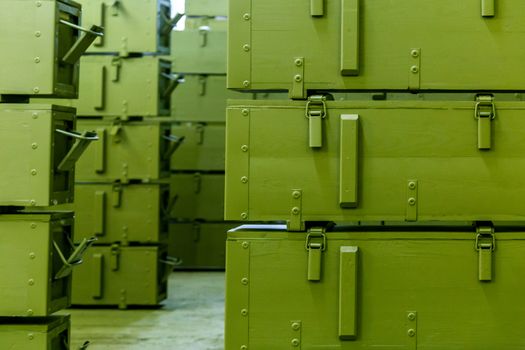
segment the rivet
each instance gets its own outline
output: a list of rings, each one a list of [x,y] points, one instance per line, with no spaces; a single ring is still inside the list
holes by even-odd
[[[245,249],[247,249],[249,246],[249,242],[245,241],[240,245]]]
[[[303,62],[301,59],[296,59],[295,61],[295,65],[299,67],[302,66]]]
[[[302,80],[302,76],[300,75],[296,75],[295,74],[294,79],[296,82],[301,82]]]
[[[243,109],[241,112],[243,116],[248,116],[249,114],[249,110],[247,109]]]
[[[243,152],[247,152],[248,150],[248,146],[247,145],[243,145],[242,144],[241,149]]]
[[[250,45],[246,44],[243,46],[243,50],[247,52],[250,51]]]
[[[300,211],[301,210],[297,207],[293,207],[291,212],[292,212],[293,215],[298,215]]]
[[[409,182],[408,187],[410,188],[408,189],[414,190],[416,187],[416,183],[414,182]]]
[[[37,119],[38,117],[38,113],[33,113],[32,116],[33,119]]]
[[[410,199],[409,197],[408,203],[410,206],[414,206],[416,202],[416,199],[412,197]]]
[[[40,37],[41,36],[41,32],[39,31],[35,31],[35,35],[36,37]]]
[[[248,283],[248,278],[243,278],[242,277],[241,282],[243,285],[247,285]]]
[[[407,333],[409,337],[414,337],[416,333],[417,332],[413,329],[409,329]]]
[[[244,221],[245,220],[248,218],[248,214],[246,212],[242,212],[244,213],[241,213],[241,217]]]
[[[34,285],[34,279],[29,279],[28,282],[29,285],[32,286]]]
[[[34,200],[30,200],[30,202],[31,206],[35,206],[36,205],[36,201]]]
[[[31,223],[30,226],[30,228],[35,229],[37,226],[37,224],[35,223]]]
[[[31,259],[35,259],[36,255],[34,252],[33,252],[29,253],[30,260]]]
[[[30,173],[31,171],[31,175],[34,175],[32,176],[37,175],[37,170],[35,169],[31,169]]]
[[[246,309],[242,309],[241,312],[242,317],[243,316],[247,316],[248,314],[248,310]]]
[[[240,350],[246,350],[249,348],[245,345],[242,345],[240,348]]]
[[[37,7],[41,7],[42,3],[41,1],[36,1],[36,5]]]
[[[35,57],[34,60],[35,63],[40,63],[40,58],[39,57]]]
[[[419,72],[419,70],[418,66],[412,66],[410,69],[413,74],[414,72],[414,74]]]
[[[33,90],[34,93],[39,93],[40,90],[39,87],[34,87]]]
[[[416,50],[412,50],[411,53],[411,55],[415,58],[419,56],[419,52]]]
[[[28,339],[31,340],[35,339],[34,338],[34,335],[31,333],[28,334]]]
[[[291,341],[292,346],[297,347],[298,347],[300,343],[299,339],[295,338]]]
[[[251,16],[249,13],[245,13],[243,16],[243,19],[247,21],[250,20]]]
[[[412,321],[415,320],[416,316],[414,313],[409,313],[408,315],[408,319]]]
[[[246,81],[243,81],[243,86],[245,87],[249,87],[250,83],[248,80],[244,80]]]
[[[292,323],[292,329],[295,330],[299,330],[300,328],[300,324],[296,322]]]
[[[248,182],[248,178],[246,176],[242,176],[244,177],[241,177],[241,182],[243,183],[247,183]]]
[[[53,205],[57,205],[58,204],[58,200],[54,199],[52,202]]]
[[[292,191],[294,192],[292,194],[293,198],[297,199],[301,197],[301,193],[298,191]]]
[[[31,147],[33,148],[31,149],[37,149],[38,147],[37,143],[32,143]]]

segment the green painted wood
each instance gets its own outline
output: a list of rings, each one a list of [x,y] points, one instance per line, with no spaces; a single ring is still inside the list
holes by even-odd
[[[219,123],[208,124],[198,123],[172,123],[172,135],[185,137],[184,143],[179,148],[172,156],[171,165],[171,169],[175,171],[224,171],[225,124]]]
[[[81,0],[83,25],[89,25],[94,24],[104,27],[105,31],[103,38],[97,40],[87,52],[105,53],[114,52],[126,55],[130,53],[169,53],[171,27],[166,27],[168,22],[171,18],[171,4],[169,0],[121,1],[117,3],[110,0]]]
[[[226,74],[226,40],[227,36],[225,31],[215,31],[211,29],[202,28],[195,30],[175,31],[172,33],[171,50],[171,56],[173,61],[172,70],[177,73],[210,74]]]
[[[73,212],[60,212],[51,214],[26,213],[2,215],[0,222],[0,272],[0,315],[7,316],[47,316],[70,305],[71,277],[67,276],[59,279],[54,279],[63,264],[54,245],[55,242],[67,260],[73,251],[70,244],[73,222]]]
[[[116,246],[117,255],[112,255],[111,246],[92,246],[84,259],[84,263],[73,272],[72,305],[112,305],[125,308],[129,305],[157,305],[167,297],[167,277],[172,268],[165,263],[167,254],[165,245],[150,245],[148,246],[136,246],[130,247]],[[100,279],[102,290],[93,291],[93,279]],[[117,268],[111,268],[111,259],[118,259]],[[102,255],[103,263],[99,262]]]
[[[71,64],[66,64],[61,61],[79,37],[78,31],[59,22],[59,18],[74,24],[79,24],[80,12],[80,7],[77,3],[67,0],[43,0],[38,3],[31,1],[5,0],[0,3],[0,47],[6,48],[0,60],[0,95],[8,94],[17,95],[34,95],[76,98],[78,91],[78,62]]]
[[[163,137],[170,134],[170,123],[159,120],[148,119],[147,121],[127,122],[114,122],[110,120],[94,119],[78,119],[78,130],[105,130],[105,142],[91,145],[77,164],[75,180],[81,182],[112,182],[119,180],[126,182],[133,179],[148,181],[158,179],[169,176],[169,167],[170,159],[166,156],[171,142]],[[105,166],[100,167],[101,163]]]
[[[74,144],[75,140],[59,133],[54,130],[76,131],[74,109],[51,105],[29,104],[2,104],[0,110],[0,136],[6,145],[0,152],[0,162],[4,165],[0,178],[0,205],[31,206],[46,206],[61,203],[71,202],[73,198],[73,191],[74,171],[58,171],[58,166]]]
[[[22,318],[4,317],[0,318],[0,348],[14,350],[68,350],[70,342],[70,316],[53,316],[49,317],[26,317]]]
[[[108,244],[119,242],[124,244],[135,243],[151,243],[163,241],[167,238],[168,224],[166,211],[169,205],[170,199],[169,186],[162,184],[128,184],[116,186],[110,183],[76,183],[75,188],[75,201],[74,206],[76,222],[74,240],[79,243],[83,238],[97,236],[97,244]],[[117,191],[120,198],[120,205],[111,202],[111,198]],[[106,199],[101,202],[101,195]]]
[[[305,102],[281,101],[232,101],[227,114],[225,220],[238,220],[242,216],[251,221],[291,220],[292,190],[302,190],[301,221],[406,221],[477,221],[481,220],[496,221],[512,220],[523,221],[525,209],[522,201],[524,182],[519,172],[524,166],[525,145],[518,130],[525,126],[521,117],[525,103],[495,99],[497,117],[492,121],[493,137],[491,150],[478,150],[478,122],[474,117],[475,100],[453,101],[328,101],[328,115],[323,121],[324,139],[322,149],[313,149],[308,146],[308,121],[305,117]],[[357,203],[356,208],[341,208],[339,203],[340,169],[340,116],[352,113],[359,116]],[[409,181],[417,181],[417,190],[413,195],[409,191]],[[248,178],[244,184],[241,180],[242,176]]]
[[[185,7],[185,13],[189,16],[208,16],[212,17],[219,16],[228,16],[228,4],[229,0],[187,0]]]
[[[324,16],[310,16],[311,1],[300,0],[280,1],[257,1],[231,0],[229,6],[228,87],[236,89],[261,90],[292,90],[295,79],[294,62],[296,57],[304,57],[304,75],[300,78],[306,90],[357,90],[361,89],[402,90],[523,90],[525,49],[514,44],[524,39],[525,25],[522,20],[525,4],[520,1],[499,1],[492,17],[491,1],[469,0],[459,3],[454,0],[421,2],[414,0],[405,0],[386,3],[378,0],[362,2],[351,0],[325,0]],[[246,44],[251,50],[244,50]]]
[[[174,267],[178,270],[193,269],[224,269],[225,265],[226,232],[237,225],[235,223],[215,222],[196,222],[173,222],[170,224],[169,255],[181,260],[181,264]]]
[[[224,174],[211,174],[197,172],[193,173],[175,173],[170,176],[170,195],[177,198],[170,212],[170,217],[177,220],[195,220],[222,221],[224,214]]]
[[[249,228],[228,234],[225,349],[239,349],[242,344],[249,344],[249,350],[290,349],[293,338],[290,326],[292,321],[301,323],[300,343],[303,348],[346,349],[394,348],[405,349],[483,349],[495,348],[521,349],[525,343],[520,331],[524,324],[521,315],[525,308],[518,291],[523,288],[524,281],[515,275],[524,267],[522,256],[525,251],[525,232],[519,231],[514,233],[496,230],[497,249],[494,253],[494,279],[490,282],[479,282],[478,277],[478,254],[475,249],[476,231],[467,226],[461,231],[450,231],[435,229],[425,231],[403,228],[391,228],[388,237],[382,231],[340,228],[337,233],[328,232],[326,250],[323,254],[323,270],[321,282],[307,281],[307,252],[304,247],[306,234],[272,230],[263,226],[259,229]],[[357,296],[355,339],[339,339],[339,283],[351,283],[353,276],[341,276],[340,249],[348,246],[359,247],[357,275],[355,285]],[[243,277],[250,278],[246,286],[240,282]],[[343,311],[350,312],[353,306],[348,304]],[[241,313],[243,309],[249,310],[244,318]]]

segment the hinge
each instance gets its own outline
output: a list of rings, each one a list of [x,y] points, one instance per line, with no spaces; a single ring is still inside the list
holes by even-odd
[[[110,250],[110,267],[112,271],[118,271],[119,269],[119,264],[120,246],[117,244],[112,244]]]
[[[111,127],[110,131],[110,135],[112,138],[113,143],[119,143],[121,142],[121,138],[122,124],[121,126],[120,122],[114,122]]]
[[[325,233],[325,228],[321,227],[315,227],[308,230],[308,233],[306,239],[305,248],[308,253],[308,268],[307,277],[308,281],[321,281],[322,257],[322,252],[326,251],[327,241]]]
[[[305,115],[309,122],[309,147],[314,148],[318,148],[322,147],[323,142],[322,138],[323,130],[322,120],[326,118],[327,114],[327,108],[326,103],[327,97],[323,95],[314,95],[309,97],[306,106]]]
[[[496,116],[496,108],[494,102],[494,97],[491,95],[479,95],[476,97],[475,114],[475,118],[478,122],[478,149],[483,150],[489,150],[491,147],[492,139],[492,120],[494,120]]]
[[[496,244],[494,232],[494,228],[489,225],[481,225],[476,228],[476,233],[475,248],[478,253],[478,277],[480,281],[492,281],[493,259],[493,253],[496,247]]]

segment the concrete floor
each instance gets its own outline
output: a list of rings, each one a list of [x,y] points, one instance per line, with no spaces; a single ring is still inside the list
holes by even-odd
[[[65,311],[71,314],[72,322],[72,349],[77,349],[86,340],[91,341],[88,350],[102,349],[107,350],[127,349],[148,350],[152,349],[173,350],[218,350],[223,349],[224,331],[224,272],[173,272],[169,280],[168,299],[164,302],[162,307],[147,310],[87,309],[73,309]]]

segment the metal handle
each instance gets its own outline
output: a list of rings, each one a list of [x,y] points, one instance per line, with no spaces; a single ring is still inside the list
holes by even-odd
[[[165,154],[164,154],[162,159],[165,160],[169,159],[172,155],[180,146],[183,142],[185,138],[184,136],[168,135],[163,135],[162,137],[163,139],[173,143],[168,149]]]
[[[482,17],[494,17],[495,15],[495,0],[481,0],[481,11]]]
[[[359,0],[341,0],[341,7],[342,5],[341,13],[342,17],[341,22],[341,56],[340,67],[341,75],[346,76],[358,75],[359,71]]]
[[[84,238],[80,244],[78,245],[67,259],[65,257],[57,243],[53,240],[53,245],[62,261],[63,265],[58,272],[54,276],[55,279],[60,279],[65,277],[71,274],[72,268],[77,265],[80,265],[83,261],[82,259],[84,254],[87,250],[97,239],[95,236],[90,238]]]
[[[103,28],[96,26],[92,26],[91,29],[88,29],[70,22],[60,19],[62,20],[59,20],[60,23],[80,31],[91,34],[95,36],[100,37],[104,36],[104,33]],[[98,30],[94,28],[99,28],[102,30],[98,31],[96,31]]]
[[[80,157],[92,141],[95,141],[99,139],[97,133],[91,131],[87,131],[80,133],[74,131],[72,132],[59,129],[54,130],[60,134],[76,139],[76,141],[72,147],[66,155],[58,165],[57,170],[62,172],[65,171],[69,171],[73,169],[76,162]]]
[[[165,22],[166,22],[161,30],[162,35],[169,35],[169,34],[172,30],[185,15],[184,13],[177,13],[174,18],[170,18],[163,12],[161,12],[163,18]]]
[[[168,98],[179,84],[184,82],[183,75],[175,74],[161,73],[161,76],[171,81],[170,82],[167,86],[166,89],[163,94],[163,98]]]

